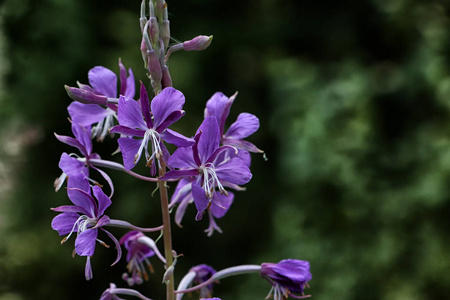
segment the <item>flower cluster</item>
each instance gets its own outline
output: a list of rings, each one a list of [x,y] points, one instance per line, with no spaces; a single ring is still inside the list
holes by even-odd
[[[61,244],[67,242],[71,236],[76,234],[73,254],[86,257],[85,276],[87,280],[94,278],[91,263],[97,243],[109,248],[108,244],[99,238],[100,234],[107,234],[118,254],[113,266],[121,260],[123,246],[126,252],[127,271],[121,276],[129,286],[141,284],[150,279],[149,273],[154,273],[151,260],[162,263],[166,270],[161,280],[167,285],[168,299],[181,299],[185,293],[198,289],[201,299],[212,299],[212,287],[219,279],[234,275],[257,272],[273,286],[269,294],[277,299],[308,297],[302,292],[311,278],[308,261],[284,260],[276,264],[246,265],[227,268],[217,272],[210,266],[203,264],[191,268],[181,281],[176,292],[174,286],[174,271],[178,256],[172,245],[170,223],[173,210],[175,223],[180,226],[189,205],[193,203],[197,212],[194,220],[200,221],[207,213],[209,222],[206,232],[209,237],[216,231],[223,232],[215,220],[225,216],[237,196],[231,191],[244,191],[244,186],[252,179],[251,164],[251,154],[264,152],[246,139],[259,129],[259,120],[254,114],[242,112],[226,130],[227,118],[238,93],[228,97],[218,91],[206,102],[203,120],[193,133],[179,133],[169,127],[181,120],[185,113],[183,109],[186,99],[182,92],[173,87],[168,67],[169,55],[180,50],[191,51],[204,50],[211,44],[212,36],[199,36],[187,41],[170,46],[170,35],[167,6],[164,0],[143,0],[141,7],[141,52],[153,92],[149,93],[143,83],[139,83],[139,96],[136,100],[134,73],[119,61],[119,76],[105,67],[97,66],[88,71],[88,84],[77,83],[77,87],[65,87],[68,94],[73,101],[68,108],[73,137],[54,134],[58,140],[77,149],[78,153],[62,153],[59,163],[62,174],[55,181],[55,191],[60,190],[67,181],[67,195],[72,204],[51,208],[59,214],[53,218],[51,225],[63,238]],[[108,172],[112,170],[119,171],[144,181],[156,183],[160,194],[162,217],[162,225],[149,228],[138,227],[126,221],[111,218],[104,213],[116,201],[123,201],[114,197],[114,184]],[[101,142],[108,137],[117,141],[116,153],[121,152],[121,162],[105,160],[93,150],[93,141]],[[118,288],[112,282],[99,299],[122,299],[117,295],[129,295],[144,299],[149,299],[133,289]],[[113,227],[129,230],[119,240],[104,227]],[[139,174],[132,171],[139,164],[148,167],[148,174]],[[177,182],[173,194],[169,198],[167,186],[173,182]],[[164,251],[159,251],[157,244],[162,235]],[[161,235],[154,240],[145,234],[153,232]],[[108,195],[102,190],[105,182],[110,190]],[[92,172],[100,174],[100,183]]]

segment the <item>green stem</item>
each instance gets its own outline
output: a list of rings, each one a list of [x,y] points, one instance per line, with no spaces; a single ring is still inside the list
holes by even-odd
[[[164,181],[158,181],[158,186],[160,191],[161,207],[162,211],[163,227],[163,234],[164,248],[166,263],[166,269],[172,265],[173,261],[172,247],[171,230],[171,223],[169,210],[168,195],[167,188]],[[174,287],[174,276],[172,272],[166,283],[166,300],[175,300]],[[162,176],[165,174],[165,168],[166,170],[165,162],[161,159],[161,168],[159,171],[159,175]]]

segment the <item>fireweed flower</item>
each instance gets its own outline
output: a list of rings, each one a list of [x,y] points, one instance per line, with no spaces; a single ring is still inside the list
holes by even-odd
[[[147,93],[143,84],[141,82],[140,97],[140,106],[139,102],[121,97],[119,101],[118,115],[119,125],[112,128],[110,132],[123,134],[130,137],[123,137],[118,139],[119,146],[122,154],[125,168],[129,170],[133,168],[140,158],[143,152],[145,152],[146,162],[151,168],[151,173],[153,177],[156,173],[156,166],[155,159],[159,161],[162,157],[166,162],[169,157],[169,153],[163,142],[164,141],[179,147],[186,147],[194,145],[194,140],[187,138],[176,132],[168,129],[169,126],[180,119],[185,113],[182,109],[185,101],[184,95],[179,91],[171,87],[166,88],[153,98],[150,105]],[[149,142],[151,145],[151,151],[149,154],[148,147]],[[141,139],[135,139],[131,137],[136,137]]]
[[[272,294],[275,300],[287,299],[289,296],[293,298],[305,298],[310,296],[303,293],[305,286],[308,287],[307,282],[312,279],[309,262],[300,260],[290,259],[280,261],[279,263],[262,263],[261,268],[260,275],[268,281],[272,286],[267,298]]]
[[[91,139],[91,132],[90,127],[85,127],[73,121],[71,125],[74,137],[62,136],[55,133],[56,138],[60,141],[73,147],[77,148],[83,157],[80,156],[74,153],[69,154],[65,153],[62,154],[59,163],[59,167],[62,169],[63,173],[60,177],[56,179],[54,184],[56,192],[60,189],[66,178],[69,177],[67,186],[72,187],[71,182],[71,178],[81,176],[91,181],[94,181],[89,178],[89,167],[99,172],[108,183],[111,189],[111,197],[114,191],[114,187],[112,181],[108,175],[103,171],[94,166],[90,162],[91,159],[100,159],[99,155],[93,152],[93,147]]]
[[[119,240],[119,244],[123,244],[127,251],[126,259],[128,263],[127,268],[131,274],[131,278],[128,273],[124,273],[122,277],[128,284],[130,286],[143,283],[143,280],[148,281],[148,275],[145,266],[146,264],[151,273],[153,273],[153,267],[148,259],[156,254],[165,264],[165,258],[162,256],[153,240],[147,237],[141,231],[130,231]]]
[[[181,227],[181,222],[184,216],[187,206],[194,201],[192,194],[192,187],[191,183],[187,179],[183,178],[178,183],[173,193],[169,207],[170,208],[178,204],[178,206],[175,215],[175,221],[178,226]],[[232,192],[228,192],[228,195],[222,194],[216,191],[213,198],[218,197],[220,202],[222,206],[218,206],[215,202],[211,202],[210,208],[208,208],[209,222],[209,226],[205,231],[209,237],[212,235],[214,231],[222,232],[221,228],[215,223],[215,218],[222,218],[226,213],[230,207],[232,203],[234,198],[234,194]]]
[[[211,207],[213,203],[226,211],[227,207],[220,201],[222,200],[215,191],[216,187],[221,195],[229,195],[224,186],[230,185],[240,185],[249,182],[252,176],[251,172],[244,161],[236,157],[237,152],[236,148],[229,146],[225,146],[219,147],[220,139],[219,127],[216,118],[212,117],[206,117],[197,132],[194,138],[196,142],[192,147],[179,147],[173,154],[168,161],[168,166],[180,169],[167,172],[160,180],[173,180],[183,178],[187,178],[191,183],[192,194],[198,213],[195,220],[200,220],[205,210]]]
[[[90,257],[94,254],[96,242],[98,242],[104,246],[109,247],[106,243],[97,238],[99,229],[107,234],[112,240],[116,246],[117,252],[117,259],[113,264],[117,263],[121,256],[121,249],[119,243],[115,237],[102,227],[112,223],[109,217],[104,214],[105,210],[111,205],[111,201],[109,197],[104,194],[100,187],[94,186],[92,189],[95,199],[91,196],[90,192],[77,188],[68,189],[68,194],[69,198],[74,205],[62,206],[51,209],[61,213],[53,218],[51,227],[58,232],[60,236],[67,235],[60,243],[66,242],[75,231],[77,234],[74,253],[87,257],[85,272],[86,279],[90,280],[93,276],[90,264]],[[85,189],[86,185],[81,188]]]
[[[99,66],[92,68],[88,73],[88,77],[90,85],[86,85],[78,83],[79,88],[65,87],[71,97],[78,101],[73,102],[69,105],[68,110],[69,114],[74,121],[84,126],[96,125],[92,127],[92,138],[97,138],[98,141],[103,141],[106,136],[109,132],[108,130],[114,125],[114,119],[117,119],[117,104],[112,103],[108,103],[107,99],[118,99],[119,95],[123,95],[126,99],[133,99],[135,95],[135,89],[134,76],[131,69],[128,70],[128,78],[127,71],[119,59],[120,79],[120,89],[118,94],[117,87],[117,77],[115,73],[105,67]],[[81,93],[87,94],[93,97],[105,97],[104,107],[97,104],[84,104],[89,103],[88,99],[83,103],[79,102]]]
[[[201,284],[205,282],[213,276],[217,272],[213,268],[205,264],[202,264],[191,268],[187,274],[183,278],[180,282],[177,290],[179,291],[184,290],[188,288],[192,285],[197,285]],[[211,297],[212,293],[213,283],[204,286],[199,289],[200,298]],[[179,300],[182,298],[183,294],[177,294],[177,300]]]
[[[103,292],[100,298],[100,300],[123,300],[123,298],[120,298],[116,295],[127,295],[136,297],[143,300],[152,300],[148,298],[147,298],[137,291],[131,289],[121,288],[117,288],[115,284],[111,283],[110,282],[110,287]]]
[[[263,153],[264,151],[260,150],[253,144],[247,141],[243,140],[245,138],[256,132],[260,128],[259,119],[251,113],[241,113],[233,124],[229,128],[225,133],[225,123],[230,111],[230,109],[237,95],[237,92],[229,98],[220,92],[216,92],[207,102],[204,114],[206,116],[214,116],[217,120],[220,130],[221,144],[233,146],[239,149],[239,157],[250,164],[250,157],[248,152]]]

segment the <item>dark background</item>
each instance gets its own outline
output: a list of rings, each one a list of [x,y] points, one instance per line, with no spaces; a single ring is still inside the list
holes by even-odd
[[[226,216],[217,222],[224,232],[208,238],[203,232],[208,221],[194,222],[195,208],[189,207],[182,228],[174,227],[174,248],[185,256],[179,259],[176,271],[177,281],[193,265],[207,263],[218,270],[232,265],[276,262],[287,257],[310,261],[313,279],[307,292],[317,299],[446,299],[450,291],[450,206],[449,191],[450,169],[450,30],[448,1],[381,0],[343,1],[264,0],[234,1],[189,0],[168,2],[172,37],[180,42],[201,34],[214,35],[213,44],[203,52],[176,52],[170,58],[170,68],[175,87],[186,95],[186,115],[174,129],[191,136],[201,122],[205,103],[214,92],[221,91],[230,96],[239,90],[227,126],[243,111],[257,115],[261,122],[261,129],[248,139],[267,152],[268,162],[260,155],[253,155],[253,177],[245,192],[236,193],[235,202]],[[55,214],[48,208],[69,204],[65,191],[54,193],[53,180],[61,174],[57,165],[61,154],[73,150],[55,139],[53,133],[71,135],[66,108],[70,101],[63,86],[87,82],[87,71],[99,64],[118,72],[117,61],[120,56],[125,66],[132,68],[137,80],[146,80],[140,54],[139,1],[5,0],[0,10],[0,300],[42,299],[98,299],[111,282],[126,287],[120,276],[125,270],[125,261],[110,267],[115,257],[114,250],[98,246],[93,261],[94,280],[84,281],[84,257],[71,258],[73,239],[61,246],[58,234],[51,229],[50,223]],[[117,190],[107,214],[112,218],[127,220],[141,226],[157,226],[160,222],[159,199],[150,195],[155,185],[142,183],[117,172],[110,171]],[[271,286],[256,274],[223,279],[215,288],[215,296],[225,299],[264,299]],[[153,259],[156,272],[140,290],[152,299],[163,299],[162,267]],[[106,159],[121,160],[108,154],[117,147],[113,140],[93,147]],[[119,238],[125,231],[112,229]]]

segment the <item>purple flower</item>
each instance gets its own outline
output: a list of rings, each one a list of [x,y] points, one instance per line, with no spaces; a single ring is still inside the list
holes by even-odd
[[[141,91],[140,104],[136,101],[127,99],[122,96],[119,100],[118,117],[119,125],[112,128],[110,132],[119,133],[130,137],[127,138],[123,137],[118,139],[119,146],[122,153],[125,167],[128,171],[136,165],[144,151],[147,165],[151,165],[151,173],[154,177],[156,173],[156,164],[153,163],[154,159],[158,160],[162,158],[166,161],[169,157],[169,153],[163,142],[164,141],[175,145],[179,147],[185,147],[192,146],[195,142],[191,139],[187,138],[176,132],[168,129],[169,126],[180,119],[185,113],[182,109],[185,101],[184,95],[179,91],[170,87],[166,88],[155,97],[151,102],[150,107],[148,96],[145,88],[141,82]],[[148,148],[149,142],[151,145],[151,154],[149,153]],[[131,138],[136,137],[140,139]]]
[[[134,77],[131,69],[128,70],[128,78],[127,71],[119,59],[120,79],[120,92],[117,91],[117,77],[115,73],[105,67],[99,66],[93,68],[88,72],[88,76],[90,85],[78,84],[80,89],[67,87],[70,96],[77,95],[81,93],[85,93],[94,97],[104,96],[108,99],[117,99],[119,94],[128,99],[133,99],[135,94],[135,88]],[[69,114],[74,121],[84,126],[89,126],[96,124],[92,129],[92,138],[96,138],[101,142],[109,132],[108,130],[114,125],[114,119],[117,119],[117,105],[110,103],[105,104],[105,107],[97,104],[86,104],[77,101],[70,104],[68,108]],[[78,97],[74,100],[79,100]]]
[[[100,159],[99,155],[93,152],[93,148],[91,138],[91,132],[89,127],[85,127],[75,122],[72,122],[72,131],[75,137],[62,136],[55,133],[56,138],[60,141],[73,147],[77,148],[84,157],[81,157],[75,154],[62,153],[59,163],[59,167],[62,169],[63,173],[55,182],[55,190],[58,191],[68,176],[68,188],[73,187],[71,181],[78,177],[86,178],[92,181],[89,177],[89,167],[99,172],[108,183],[111,189],[111,193],[110,198],[113,194],[114,188],[112,181],[108,175],[103,171],[94,166],[90,163],[90,159]]]
[[[202,264],[191,268],[189,272],[195,272],[195,276],[192,281],[193,284],[197,285],[202,283],[208,280],[211,276],[215,274],[216,272],[213,268],[205,264]],[[212,292],[213,284],[210,284],[200,289],[200,296],[201,298],[206,297],[210,297],[212,296]]]
[[[148,275],[146,271],[144,262],[153,274],[153,268],[148,258],[155,255],[155,253],[152,248],[138,240],[140,237],[144,237],[144,233],[137,231],[130,231],[122,237],[119,241],[119,243],[124,245],[127,250],[127,254],[126,259],[128,263],[127,266],[128,271],[131,273],[131,277],[125,273],[122,278],[127,281],[128,285],[141,284],[143,280],[148,281]]]
[[[312,279],[309,262],[300,260],[290,259],[280,261],[279,263],[262,263],[261,268],[260,275],[267,280],[272,285],[272,289],[270,290],[269,295],[273,294],[275,300],[282,299],[286,299],[290,296],[294,298],[305,298],[310,296],[305,296],[303,292],[305,287],[308,287],[307,282]]]
[[[175,222],[178,226],[182,227],[181,222],[184,216],[187,206],[194,201],[192,194],[192,183],[187,180],[188,179],[182,178],[178,183],[175,189],[171,199],[170,208],[177,204],[178,206],[175,215]],[[224,216],[228,210],[232,203],[234,198],[234,194],[228,191],[228,195],[220,193],[216,191],[213,198],[217,197],[222,206],[218,206],[215,202],[211,202],[211,206],[208,208],[209,222],[209,227],[205,231],[209,237],[212,235],[214,231],[222,232],[221,228],[215,223],[215,218],[220,218]]]
[[[205,117],[209,116],[213,116],[216,118],[219,125],[221,141],[222,145],[230,145],[235,147],[243,152],[241,158],[247,157],[244,161],[250,161],[247,151],[258,153],[263,153],[263,151],[259,149],[253,144],[247,141],[243,140],[245,138],[256,132],[260,128],[259,119],[251,113],[241,113],[233,124],[229,128],[225,133],[225,123],[230,111],[231,106],[236,98],[237,93],[229,98],[220,92],[216,92],[207,102],[205,112]]]
[[[74,205],[62,206],[51,209],[61,213],[53,218],[51,227],[58,232],[60,236],[67,235],[61,243],[66,242],[75,231],[77,235],[75,242],[75,253],[81,256],[86,256],[87,260],[85,274],[87,280],[92,279],[92,270],[90,264],[90,257],[94,254],[96,241],[107,247],[110,247],[97,238],[99,229],[106,233],[112,239],[116,246],[118,252],[117,259],[114,264],[120,259],[121,251],[119,243],[115,237],[102,227],[111,223],[110,218],[104,214],[105,210],[111,205],[111,201],[109,197],[104,194],[100,187],[96,186],[92,188],[95,199],[91,196],[89,189],[85,191],[88,184],[86,180],[82,180],[80,185],[81,189],[77,188],[68,189],[68,194],[69,198]]]
[[[164,180],[171,180],[185,178],[191,181],[192,196],[198,212],[195,220],[199,220],[203,217],[203,212],[214,204],[226,211],[227,209],[226,204],[222,203],[223,199],[216,191],[216,187],[221,195],[229,195],[224,186],[242,185],[250,181],[252,175],[246,163],[236,156],[237,152],[236,148],[229,146],[225,146],[219,147],[220,139],[219,127],[216,118],[212,117],[206,117],[197,132],[194,138],[196,142],[192,147],[182,147],[177,149],[168,161],[168,166],[180,169],[167,172],[161,179]]]

